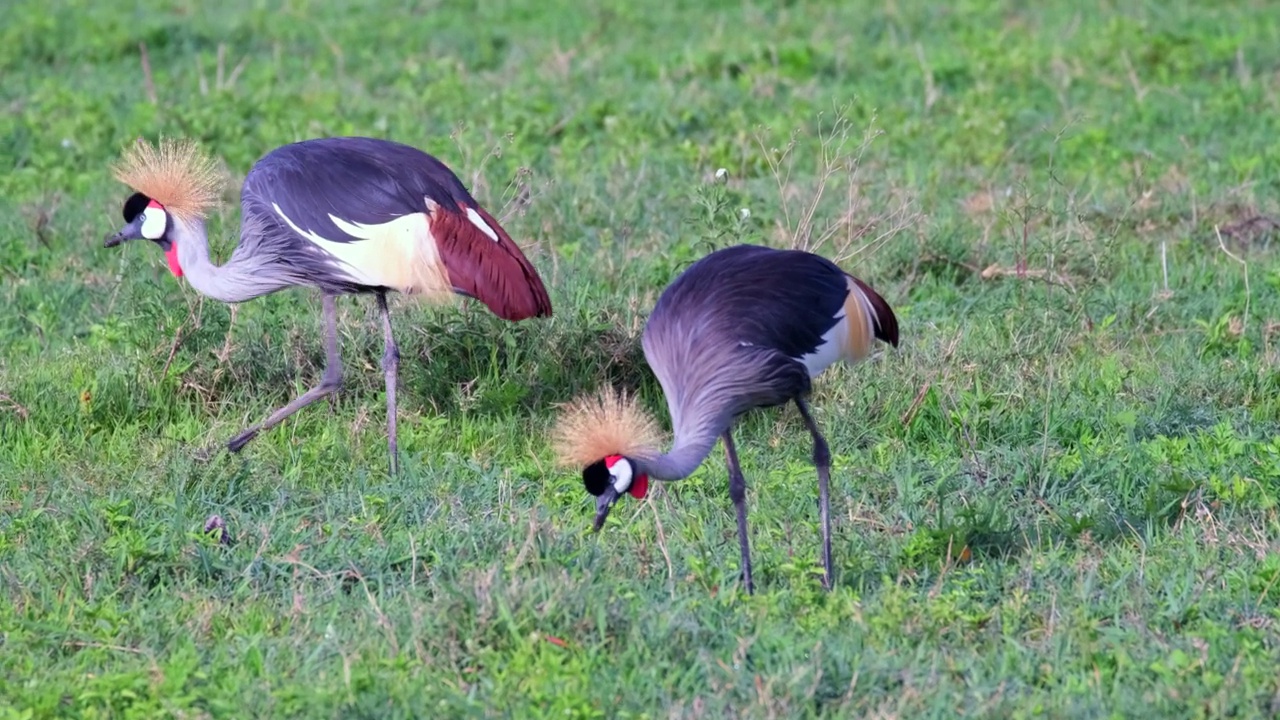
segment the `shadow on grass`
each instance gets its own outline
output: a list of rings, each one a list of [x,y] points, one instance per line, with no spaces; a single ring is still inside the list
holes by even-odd
[[[402,312],[396,326],[401,354],[399,400],[403,411],[446,415],[464,413],[481,418],[547,413],[553,405],[604,383],[632,390],[655,385],[637,336],[622,329],[618,311],[607,309],[583,310],[567,307],[554,318],[512,323],[497,319],[478,306],[461,310],[413,314]],[[290,401],[297,385],[309,387],[319,381],[325,361],[320,328],[296,323],[283,332],[268,327],[269,317],[250,323],[238,322],[231,330],[231,350],[224,363],[216,357],[226,344],[226,323],[185,338],[177,354],[189,365],[180,383],[180,393],[208,407],[256,404],[278,406]],[[352,321],[339,341],[344,371],[341,399],[355,403],[377,405],[384,402],[381,336],[372,324]]]

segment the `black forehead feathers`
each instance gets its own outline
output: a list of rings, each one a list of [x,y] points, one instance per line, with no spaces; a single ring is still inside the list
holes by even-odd
[[[150,202],[150,198],[141,193],[135,193],[127,199],[123,207],[123,216],[126,223],[133,222],[146,208]]]
[[[604,493],[611,483],[611,475],[603,459],[584,468],[582,473],[583,479],[587,492],[594,496],[598,497]]]

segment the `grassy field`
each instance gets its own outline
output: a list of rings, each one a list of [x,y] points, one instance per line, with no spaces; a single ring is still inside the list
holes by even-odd
[[[1258,717],[1280,712],[1280,223],[1280,16],[1265,2],[788,1],[777,3],[486,0],[435,2],[10,0],[0,33],[0,717],[471,717],[567,718],[882,717]],[[307,137],[361,133],[414,144],[448,161],[526,249],[549,284],[556,316],[510,326],[473,304],[430,309],[399,300],[402,476],[387,474],[380,334],[369,298],[339,302],[347,388],[231,455],[217,449],[239,430],[316,382],[323,360],[317,295],[287,291],[230,309],[173,280],[160,253],[143,242],[104,250],[127,193],[107,169],[128,141],[165,134],[200,139],[237,182],[267,149]],[[690,478],[620,505],[600,536],[589,533],[594,506],[575,472],[557,469],[546,438],[557,404],[604,382],[636,389],[666,423],[665,405],[638,346],[645,315],[676,272],[713,248],[740,241],[816,247],[877,288],[899,312],[903,344],[875,361],[822,377],[813,404],[833,446],[836,590],[821,591],[812,447],[794,408],[751,415],[737,433],[749,490],[758,594],[741,592],[734,521],[720,449]],[[235,182],[211,224],[215,256],[226,258],[240,223]],[[202,530],[212,514],[225,518],[228,544]]]

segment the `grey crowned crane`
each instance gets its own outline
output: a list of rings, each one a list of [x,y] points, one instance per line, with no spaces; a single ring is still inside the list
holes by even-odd
[[[236,453],[258,434],[341,387],[342,369],[336,330],[335,297],[344,294],[374,294],[382,321],[390,472],[398,473],[396,390],[399,358],[387,304],[387,293],[393,291],[440,303],[459,294],[480,300],[497,316],[510,321],[552,316],[551,302],[538,273],[494,217],[476,202],[455,174],[439,160],[416,148],[384,140],[355,137],[309,139],[280,147],[264,155],[247,174],[241,193],[241,238],[226,264],[211,263],[204,218],[221,194],[213,162],[191,141],[161,140],[158,147],[140,141],[129,148],[115,168],[116,178],[135,191],[123,204],[124,227],[104,239],[105,248],[136,239],[147,239],[161,247],[173,276],[184,277],[202,295],[227,303],[239,303],[297,285],[321,291],[326,362],[320,383],[229,441],[228,449]]]
[[[804,251],[739,245],[713,252],[688,267],[662,294],[647,321],[642,340],[644,354],[665,395],[674,434],[673,449],[660,453],[658,423],[633,398],[606,391],[579,397],[562,408],[551,438],[560,464],[580,468],[587,491],[598,498],[594,530],[600,530],[615,502],[625,493],[643,499],[650,480],[674,481],[688,476],[705,460],[718,438],[723,442],[729,477],[729,494],[736,510],[744,586],[753,592],[745,499],[746,485],[730,430],[738,417],[751,410],[794,402],[814,442],[813,459],[818,477],[824,587],[831,589],[832,575],[829,487],[830,452],[806,401],[813,379],[838,360],[854,363],[870,356],[876,339],[898,346],[898,320],[887,302],[864,282],[848,274],[826,258]]]

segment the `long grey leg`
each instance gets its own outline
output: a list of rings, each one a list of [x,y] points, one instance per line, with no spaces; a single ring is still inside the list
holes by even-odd
[[[729,493],[735,507],[740,545],[743,581],[748,594],[752,594],[754,589],[748,537],[747,514],[745,502],[746,482],[740,467],[730,429],[726,430],[722,436],[729,476]]]
[[[798,397],[794,399],[806,426],[812,435],[814,444],[813,461],[817,470],[819,485],[820,522],[823,546],[822,556],[824,569],[824,588],[831,590],[833,580],[829,489],[830,461],[829,448],[815,421],[805,400]]]
[[[325,326],[326,363],[320,384],[273,413],[264,421],[258,425],[248,428],[229,442],[228,447],[231,452],[238,452],[251,440],[261,432],[270,429],[301,409],[337,391],[341,387],[342,367],[338,349],[336,327],[336,310],[335,295],[325,294],[322,298],[323,315]]]
[[[385,292],[378,292],[377,302],[381,314],[384,332],[384,355],[381,363],[385,374],[387,409],[388,442],[390,461],[390,471],[393,476],[398,475],[397,410],[397,395],[399,352],[393,333]]]

